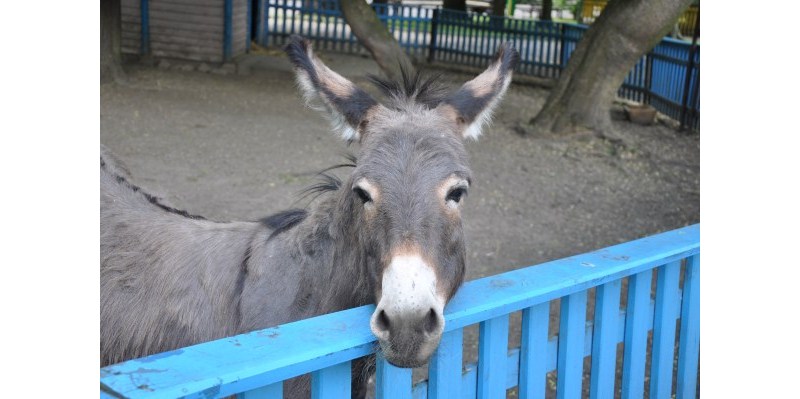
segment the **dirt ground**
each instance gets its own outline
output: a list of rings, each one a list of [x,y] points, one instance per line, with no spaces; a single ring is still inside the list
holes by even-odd
[[[699,136],[682,134],[662,125],[641,126],[618,120],[613,123],[614,135],[623,140],[615,143],[588,136],[558,137],[521,136],[516,127],[536,114],[548,96],[545,89],[513,84],[495,116],[493,124],[478,141],[467,144],[475,179],[462,213],[468,249],[468,280],[585,252],[699,222]],[[314,181],[315,172],[341,162],[344,153],[357,151],[357,145],[349,148],[331,132],[328,122],[317,112],[304,107],[285,56],[261,56],[247,76],[134,65],[126,65],[128,83],[101,85],[101,140],[128,165],[137,183],[180,209],[216,220],[254,220],[283,209],[303,205],[296,193]],[[364,75],[379,72],[371,59],[339,54],[321,54],[330,67],[366,88]],[[474,362],[476,329],[467,331],[465,357]],[[464,74],[447,72],[444,79],[456,86],[472,77]],[[519,319],[513,316],[511,342],[518,341]]]

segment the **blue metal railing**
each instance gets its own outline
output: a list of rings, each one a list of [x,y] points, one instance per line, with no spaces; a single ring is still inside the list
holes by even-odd
[[[677,319],[680,324],[677,353],[677,398],[695,398],[697,388],[699,356],[699,231],[699,224],[572,257],[467,282],[445,309],[446,331],[429,364],[428,380],[412,385],[411,369],[396,368],[378,356],[376,376],[377,398],[504,398],[508,388],[519,387],[519,398],[543,397],[547,372],[557,370],[557,397],[581,397],[584,357],[591,356],[591,397],[615,397],[617,343],[624,343],[621,389],[624,397],[643,397],[647,388],[651,397],[672,397]],[[152,398],[193,397],[222,397],[237,394],[244,398],[280,398],[284,380],[311,372],[313,398],[349,398],[351,360],[375,353],[375,340],[368,326],[373,304],[121,363],[101,369],[101,397]],[[478,323],[480,327],[478,362],[462,368],[462,346],[463,328]],[[522,311],[521,347],[508,351],[509,314]],[[549,338],[550,301],[560,301],[559,336]],[[586,306],[591,297],[595,300],[594,315],[586,322]],[[620,308],[621,293],[627,287],[626,307]],[[650,330],[653,342],[650,351],[647,343]]]
[[[486,66],[500,43],[511,40],[520,52],[521,58],[517,73],[548,78],[558,78],[587,27],[583,25],[536,20],[513,19],[420,6],[410,6],[399,4],[372,4],[373,9],[409,55],[427,60],[481,67]],[[637,63],[626,78],[618,93],[620,97],[651,105],[664,114],[695,130],[699,129],[699,47],[695,48],[693,65],[689,65],[691,43],[665,38]],[[314,41],[316,46],[323,49],[366,54],[366,50],[359,44],[343,17],[338,0],[261,0],[261,6],[265,11],[257,41],[262,45],[283,45],[291,34],[303,35]],[[687,70],[693,75],[687,91],[685,82]]]

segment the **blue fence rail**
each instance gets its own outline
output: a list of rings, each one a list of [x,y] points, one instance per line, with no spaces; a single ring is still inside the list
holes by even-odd
[[[517,387],[520,399],[545,397],[547,372],[557,370],[557,397],[562,398],[581,398],[585,356],[591,356],[591,398],[613,398],[618,388],[624,397],[644,397],[646,388],[653,398],[694,398],[697,393],[699,357],[699,232],[699,224],[572,257],[475,280],[465,284],[445,309],[446,328],[439,347],[430,360],[428,379],[412,385],[412,370],[394,367],[377,355],[376,390],[377,398],[502,398],[508,388]],[[368,323],[375,306],[369,305],[180,349],[101,368],[101,398],[201,398],[237,395],[241,398],[281,398],[284,380],[311,372],[313,399],[350,397],[351,360],[375,353],[376,344]],[[476,323],[480,325],[478,362],[462,368],[462,329]],[[520,310],[522,314],[521,346],[508,351],[509,315]],[[550,301],[559,301],[560,310],[558,335],[549,339]],[[621,386],[616,385],[617,343],[623,343]],[[594,298],[594,313],[587,319],[587,302]],[[652,345],[648,344],[648,335],[652,330]],[[676,382],[672,377],[677,362]]]
[[[409,54],[420,59],[481,67],[486,66],[500,43],[511,40],[520,52],[521,62],[517,69],[518,73],[548,78],[558,78],[587,27],[582,25],[497,17],[422,6],[410,6],[398,4],[373,4],[376,13]],[[665,38],[630,71],[618,93],[620,97],[651,105],[667,116],[694,130],[699,129],[699,47],[681,41]],[[343,18],[338,0],[261,0],[259,7],[263,12],[256,40],[262,45],[283,45],[291,34],[301,34],[313,40],[320,49],[367,54],[366,50],[360,45]],[[691,82],[686,82],[687,71]]]

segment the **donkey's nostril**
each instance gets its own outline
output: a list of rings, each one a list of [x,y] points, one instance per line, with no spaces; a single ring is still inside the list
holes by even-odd
[[[439,327],[439,318],[437,314],[434,309],[430,309],[425,318],[424,323],[424,329],[426,333],[432,333],[436,331]]]
[[[376,326],[379,330],[384,331],[389,331],[390,326],[390,322],[389,319],[384,310],[381,310],[376,319]]]

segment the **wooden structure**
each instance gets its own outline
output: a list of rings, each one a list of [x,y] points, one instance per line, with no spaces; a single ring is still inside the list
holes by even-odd
[[[247,51],[250,42],[251,4],[250,0],[121,0],[121,52],[125,54],[172,58],[215,63],[221,63]]]
[[[619,387],[623,398],[643,398],[647,387],[651,398],[696,398],[698,382],[700,331],[700,228],[697,224],[588,253],[466,282],[445,309],[445,333],[429,364],[428,380],[412,384],[412,370],[394,367],[378,355],[376,377],[377,398],[391,399],[482,398],[505,398],[507,389],[518,386],[520,398],[544,398],[548,371],[557,371],[556,393],[559,398],[581,398],[585,356],[591,356],[590,397],[612,398]],[[282,398],[284,380],[310,372],[312,378],[312,398],[350,398],[351,360],[373,354],[377,345],[368,325],[375,306],[368,305],[112,365],[100,370],[101,398],[218,398],[236,394],[240,398]],[[479,323],[478,362],[462,367],[462,346],[463,328]],[[521,311],[521,347],[508,350],[509,315]],[[557,337],[548,337],[551,301],[560,306]],[[618,343],[624,343],[621,373],[616,373]],[[594,296],[594,310],[587,322],[587,301]],[[648,345],[648,336],[652,332],[652,345]],[[673,370],[678,371],[673,385]]]

